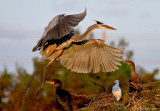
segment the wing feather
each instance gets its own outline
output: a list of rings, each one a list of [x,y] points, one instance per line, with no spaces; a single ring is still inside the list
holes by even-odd
[[[49,40],[56,39],[54,40],[59,39],[60,39],[66,35],[70,33],[69,32],[73,29],[71,28],[74,27],[78,25],[79,23],[80,22],[85,18],[86,14],[86,8],[84,12],[79,14],[67,15],[63,14],[55,16],[49,23],[47,27],[46,26],[43,34],[41,38],[38,42],[37,45],[31,50],[35,51],[39,48],[37,47],[41,47],[46,42]]]
[[[82,73],[87,73],[91,72],[96,73],[100,71],[105,72],[111,72],[117,70],[119,65],[121,65],[120,61],[122,61],[122,56],[124,56],[124,54],[119,51],[124,51],[124,47],[123,49],[113,48],[105,44],[103,41],[99,40],[88,40],[88,41],[80,45],[76,44],[72,44],[72,46],[64,50],[63,53],[58,59],[60,63],[69,69],[70,69],[75,72]]]
[[[118,69],[117,65],[121,65],[121,63],[120,62],[116,60],[116,58],[117,57],[121,56],[125,56],[123,54],[118,52],[114,53],[111,52],[108,54],[110,58],[110,63],[113,69]],[[117,56],[115,57],[115,54]],[[106,51],[106,53],[107,53],[107,52]],[[119,55],[120,54],[122,55]]]
[[[86,9],[83,13],[71,15],[66,15],[62,14],[57,16],[52,19],[52,21],[50,21],[44,32],[43,36],[42,37],[44,41],[42,42],[44,43],[48,40],[55,39],[59,39],[66,35],[71,31],[72,27],[74,27],[78,25],[80,21],[82,21],[86,15]],[[52,34],[53,33],[55,34]]]

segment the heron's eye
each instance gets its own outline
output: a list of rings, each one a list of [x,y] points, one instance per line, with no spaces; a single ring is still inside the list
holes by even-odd
[[[46,42],[45,45],[48,45],[48,42]]]

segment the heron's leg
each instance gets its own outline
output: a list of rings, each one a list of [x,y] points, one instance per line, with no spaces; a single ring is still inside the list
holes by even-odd
[[[54,44],[54,45],[49,46],[47,50],[46,55],[43,59],[43,60],[40,64],[40,65],[38,65],[33,75],[32,76],[31,80],[30,81],[27,85],[25,89],[24,90],[23,95],[26,93],[32,82],[36,73],[37,73],[38,69],[41,65],[45,59],[49,56],[50,56],[51,53],[56,49],[57,45],[58,44]]]
[[[49,47],[45,50],[47,50],[45,57],[44,55],[44,60],[49,56],[51,55],[54,50],[55,52],[56,47],[57,49],[57,44],[55,44],[48,46]]]
[[[39,66],[42,66],[40,65],[44,62],[42,61],[37,67],[33,75],[32,76],[32,77],[27,85],[24,90],[23,95],[25,95],[33,80],[36,73],[37,73]]]
[[[63,50],[62,48],[62,50],[58,50],[55,55],[53,59],[48,63],[44,69],[44,72],[42,84],[40,88],[36,94],[37,96],[39,93],[42,89],[44,85],[45,79],[45,77],[46,71],[50,64],[58,57],[62,54]]]

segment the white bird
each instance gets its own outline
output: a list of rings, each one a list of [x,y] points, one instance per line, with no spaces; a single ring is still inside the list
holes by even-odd
[[[119,80],[115,80],[114,82],[115,84],[112,88],[112,93],[116,98],[118,102],[121,98],[122,92],[121,93],[121,88],[119,86]]]

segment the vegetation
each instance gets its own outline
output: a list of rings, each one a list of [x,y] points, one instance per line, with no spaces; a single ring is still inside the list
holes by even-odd
[[[130,75],[130,67],[127,65],[122,63],[122,64],[117,71],[109,73],[104,73],[100,72],[96,74],[91,73],[87,74],[79,74],[68,70],[56,61],[51,64],[47,70],[46,75],[46,80],[50,80],[54,78],[62,80],[62,88],[74,94],[79,95],[83,95],[90,100],[91,100],[89,104],[86,104],[86,107],[78,110],[89,111],[95,110],[99,111],[108,110],[113,110],[120,109],[118,110],[135,109],[140,109],[145,110],[145,108],[160,108],[160,86],[159,81],[155,79],[155,75],[158,73],[158,69],[155,69],[152,73],[148,73],[148,72],[144,70],[140,70],[138,73],[143,77],[144,83],[142,86],[144,90],[140,94],[136,93],[135,94],[129,93],[128,83]],[[44,111],[54,109],[55,105],[55,97],[53,88],[54,87],[46,84],[43,89],[37,97],[35,94],[41,85],[42,82],[43,70],[49,61],[46,60],[39,68],[37,73],[27,93],[22,100],[23,91],[27,84],[31,78],[32,74],[28,74],[26,70],[21,67],[17,67],[17,73],[15,74],[7,72],[7,69],[1,72],[0,81],[0,110],[7,111],[40,111],[40,110]],[[120,85],[122,89],[122,100],[118,103],[111,93],[111,89],[114,84],[113,81],[116,79],[120,81]],[[111,43],[116,47],[128,47],[128,43],[122,38],[116,46],[114,42]],[[34,70],[35,71],[37,67],[40,63],[42,59],[36,57],[33,58]],[[125,60],[131,60],[133,56],[133,51],[126,51],[126,56]],[[92,81],[105,87],[107,92],[104,92],[103,88],[95,85]],[[74,109],[78,109],[79,105],[75,104]],[[93,33],[92,36],[93,38]]]

